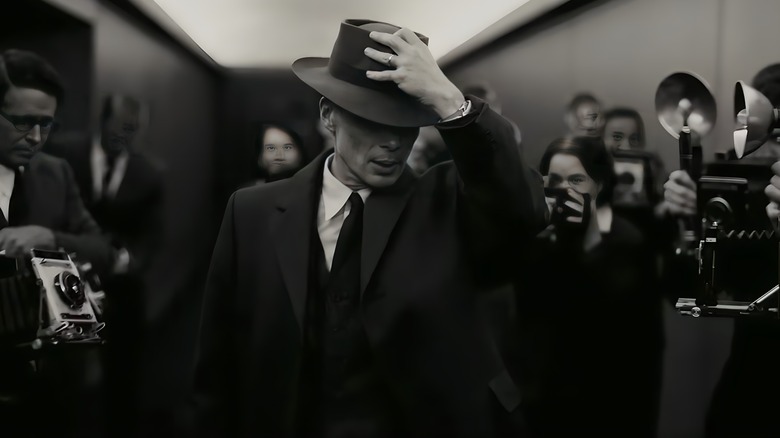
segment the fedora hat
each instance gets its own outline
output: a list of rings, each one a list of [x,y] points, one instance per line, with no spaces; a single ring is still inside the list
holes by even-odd
[[[439,117],[434,111],[398,88],[394,81],[376,81],[366,77],[366,70],[378,71],[389,70],[388,66],[375,61],[364,54],[364,48],[370,47],[383,52],[393,51],[388,47],[376,42],[369,37],[371,31],[394,33],[401,28],[391,24],[369,20],[350,19],[342,22],[330,58],[307,57],[296,60],[292,65],[293,72],[304,82],[325,97],[340,107],[362,118],[385,125],[400,127],[419,127],[438,123]],[[427,46],[428,38],[420,34],[416,34]]]

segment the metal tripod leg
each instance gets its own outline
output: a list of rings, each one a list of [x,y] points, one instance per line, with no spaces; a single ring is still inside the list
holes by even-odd
[[[760,297],[748,305],[748,311],[760,311],[764,310],[763,305],[764,302],[780,290],[780,285],[776,285],[771,289]]]

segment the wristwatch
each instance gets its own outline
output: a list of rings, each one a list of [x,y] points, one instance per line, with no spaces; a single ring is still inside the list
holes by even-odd
[[[472,106],[471,100],[466,99],[454,113],[440,120],[439,123],[447,122],[461,118],[465,116],[470,113]]]

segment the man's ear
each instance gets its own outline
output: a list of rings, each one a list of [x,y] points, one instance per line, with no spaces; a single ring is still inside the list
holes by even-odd
[[[324,127],[332,134],[334,134],[333,120],[335,113],[335,105],[330,101],[324,97],[322,97],[319,102],[320,117]]]

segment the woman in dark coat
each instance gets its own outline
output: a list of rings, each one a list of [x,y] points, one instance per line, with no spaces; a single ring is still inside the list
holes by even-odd
[[[528,423],[539,437],[580,436],[655,437],[661,382],[663,335],[660,292],[656,286],[652,257],[636,227],[612,211],[610,204],[615,177],[611,156],[600,139],[577,137],[556,140],[547,148],[540,165],[552,213],[551,224],[534,242],[533,256],[520,261],[518,273],[518,322],[521,346],[519,376],[524,382]]]

